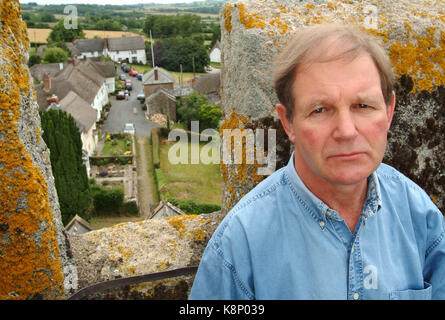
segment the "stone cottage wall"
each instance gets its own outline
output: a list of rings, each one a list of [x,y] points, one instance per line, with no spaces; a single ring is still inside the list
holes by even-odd
[[[224,119],[221,132],[225,129],[254,130],[258,128],[276,128],[276,169],[286,165],[292,150],[275,111],[275,106],[278,101],[273,89],[272,78],[272,65],[274,58],[295,30],[316,24],[331,22],[354,24],[379,38],[391,59],[397,79],[396,90],[397,104],[384,161],[398,169],[424,188],[439,208],[445,213],[444,185],[445,151],[444,133],[445,129],[445,1],[405,0],[394,1],[384,0],[365,0],[361,1],[345,0],[308,0],[304,1],[290,0],[249,0],[241,2],[228,2],[221,11],[222,47],[221,95]],[[240,198],[266,177],[257,173],[261,165],[256,162],[248,165],[246,160],[240,164],[221,164],[223,183],[223,211],[227,212],[238,202]],[[247,151],[242,151],[245,160]],[[263,143],[267,147],[267,137]],[[244,142],[244,150],[248,150]]]

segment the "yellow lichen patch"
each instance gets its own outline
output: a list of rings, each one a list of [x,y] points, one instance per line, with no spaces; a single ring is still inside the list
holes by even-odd
[[[179,238],[183,238],[184,234],[187,230],[187,229],[184,223],[185,220],[193,219],[197,219],[197,215],[178,215],[170,217],[166,218],[166,219],[179,233]]]
[[[200,228],[196,228],[193,232],[193,237],[195,241],[201,241],[205,239],[207,234]]]
[[[223,13],[224,17],[224,26],[229,35],[232,29],[231,20],[231,16],[232,6],[231,4],[227,4],[224,9]]]
[[[406,22],[405,24],[407,37],[407,41],[403,43],[396,42],[391,44],[389,50],[389,54],[397,77],[404,75],[410,76],[414,83],[412,92],[419,92],[423,90],[431,90],[435,87],[445,84],[445,79],[444,75],[445,69],[445,32],[440,29],[440,40],[438,44],[435,40],[436,27],[430,27],[426,28],[426,35],[420,36],[413,33],[410,25]]]
[[[244,25],[246,29],[255,28],[262,28],[266,27],[265,17],[262,16],[257,14],[249,14],[246,9],[243,3],[239,3],[238,6],[240,18],[240,22]]]
[[[0,169],[0,223],[2,230],[0,237],[1,252],[0,257],[0,299],[26,299],[34,297],[38,294],[42,298],[52,298],[63,297],[63,274],[52,210],[48,198],[47,184],[43,175],[40,170],[33,162],[18,135],[17,122],[20,118],[21,95],[31,95],[32,90],[29,86],[29,78],[23,53],[28,50],[28,40],[25,23],[21,19],[21,12],[19,2],[15,0],[0,2],[0,14],[2,33],[0,37],[0,58],[5,59],[0,74],[0,135],[8,138],[0,140],[0,161],[3,165]],[[33,96],[27,96],[28,100]]]
[[[247,140],[245,135],[242,135],[241,148],[241,164],[225,164],[223,160],[221,163],[221,171],[222,179],[225,184],[226,190],[228,191],[229,197],[226,201],[231,202],[240,198],[246,192],[238,190],[238,186],[249,180],[254,184],[261,182],[265,177],[257,174],[257,170],[260,166],[256,160],[252,163],[247,163],[246,159],[247,151]],[[239,129],[243,133],[246,127],[250,122],[247,117],[237,114],[233,108],[231,113],[221,126],[220,130],[220,134],[223,138],[225,130],[230,130]],[[228,152],[236,151],[235,144],[236,142],[231,139],[229,142],[230,147],[228,147]],[[253,154],[257,153],[256,152],[255,146],[253,146]],[[229,176],[233,178],[229,182]]]

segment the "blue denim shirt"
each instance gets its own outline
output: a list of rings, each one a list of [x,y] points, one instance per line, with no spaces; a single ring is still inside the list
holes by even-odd
[[[445,225],[443,216],[424,191],[413,182],[390,166],[383,164],[368,178],[368,195],[353,234],[337,212],[331,209],[307,189],[300,179],[294,167],[292,156],[287,166],[278,170],[251,190],[226,216],[213,235],[203,255],[189,299],[432,299],[445,299]]]

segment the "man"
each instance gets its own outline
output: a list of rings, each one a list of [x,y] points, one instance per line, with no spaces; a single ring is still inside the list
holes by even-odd
[[[373,38],[352,27],[337,25],[322,25],[305,29],[294,37],[278,58],[275,68],[275,88],[280,102],[276,109],[285,130],[294,146],[294,152],[287,166],[277,171],[254,188],[230,211],[213,235],[203,255],[190,296],[193,299],[445,299],[445,225],[443,216],[424,191],[401,173],[382,163],[395,104],[392,70],[387,55]]]

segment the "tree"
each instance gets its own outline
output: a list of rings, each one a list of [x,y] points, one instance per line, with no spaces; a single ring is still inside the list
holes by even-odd
[[[200,42],[193,39],[177,37],[175,38],[170,38],[162,40],[162,47],[161,56],[165,58],[165,62],[160,66],[172,71],[180,71],[180,67],[181,63],[184,72],[205,72],[205,68],[210,62],[209,54],[203,43]]]
[[[41,123],[43,131],[42,136],[50,151],[50,160],[61,211],[62,220],[65,225],[77,214],[85,219],[89,219],[91,212],[92,199],[89,191],[87,172],[82,160],[82,144],[78,128],[72,116],[61,110],[51,110],[47,111],[40,111]]]
[[[53,27],[47,39],[48,43],[57,42],[72,42],[74,38],[78,39],[83,38],[85,38],[85,34],[84,34],[82,26],[78,24],[77,28],[73,28],[69,29],[65,28],[64,24],[64,20],[62,19]]]
[[[191,127],[191,121],[200,121],[200,115],[201,105],[208,104],[208,100],[205,95],[196,93],[192,93],[186,97],[184,103],[177,109],[178,119],[182,122],[187,124],[187,128],[190,129]]]
[[[203,104],[200,106],[199,117],[199,126],[200,132],[201,132],[206,129],[210,128],[217,129],[219,125],[219,122],[222,116],[222,114],[221,110],[219,106],[215,106],[208,104]]]
[[[40,55],[36,53],[31,53],[29,58],[28,65],[30,67],[31,67],[36,64],[40,64],[41,63],[41,59],[42,59]]]
[[[45,50],[44,56],[43,58],[45,62],[50,63],[66,62],[68,58],[67,52],[62,49],[57,47],[52,47],[54,48],[49,48]]]

